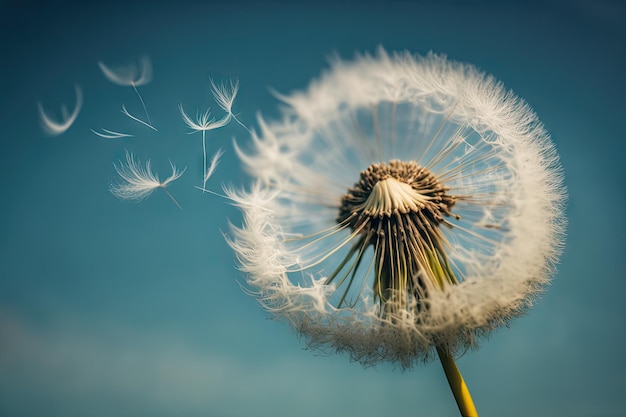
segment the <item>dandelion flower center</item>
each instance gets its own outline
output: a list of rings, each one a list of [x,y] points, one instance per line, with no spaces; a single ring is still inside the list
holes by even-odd
[[[441,224],[452,227],[447,217],[460,218],[451,211],[458,198],[447,193],[448,188],[440,182],[434,174],[414,161],[392,160],[388,163],[374,164],[360,173],[360,180],[342,198],[337,222],[341,225],[348,225],[359,238],[340,267],[330,277],[329,282],[333,281],[354,257],[354,263],[349,269],[354,273],[358,268],[364,251],[370,246],[374,248],[374,293],[378,301],[384,304],[387,310],[401,307],[411,299],[417,300],[417,307],[421,308],[429,291],[459,282],[451,270],[445,251],[447,241],[440,229]],[[347,284],[346,293],[352,283],[351,279]],[[346,299],[344,295],[340,304]]]

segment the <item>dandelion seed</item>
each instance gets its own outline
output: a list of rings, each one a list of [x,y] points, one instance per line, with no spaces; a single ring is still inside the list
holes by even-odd
[[[148,121],[147,123],[133,117],[132,118],[154,129],[151,121],[143,98],[136,87],[147,84],[152,80],[152,66],[149,57],[145,56],[141,58],[139,66],[131,65],[124,67],[120,67],[113,69],[107,66],[102,62],[98,60],[98,64],[103,74],[107,79],[115,84],[123,86],[129,86],[133,88],[139,99],[142,105]]]
[[[172,175],[162,182],[159,179],[158,174],[152,172],[150,160],[146,161],[145,167],[140,164],[135,158],[133,154],[126,151],[126,164],[119,160],[119,166],[114,163],[114,168],[124,182],[110,185],[110,190],[113,195],[123,200],[133,200],[140,201],[146,198],[154,192],[157,188],[161,188],[178,207],[183,208],[166,188],[172,182],[179,178],[185,172],[186,168],[180,171],[170,162],[172,170]]]
[[[222,149],[219,149],[213,157],[209,166],[205,171],[204,176],[204,185],[208,181],[215,171],[216,168],[219,163],[220,159],[224,152]]]
[[[98,132],[92,129],[89,129],[95,134],[103,138],[110,139],[115,139],[127,137],[132,137],[135,135],[118,132],[113,131],[103,128],[102,127],[102,131],[105,133]]]
[[[203,113],[196,116],[197,121],[193,121],[184,110],[181,102],[179,105],[179,109],[182,116],[183,120],[192,131],[188,133],[191,134],[201,131],[202,135],[203,161],[203,188],[204,188],[210,174],[207,177],[207,165],[206,142],[206,132],[212,130],[225,126],[230,120],[230,114],[228,114],[223,118],[217,121],[210,116],[210,109],[208,109]]]
[[[208,181],[213,174],[216,168],[219,163],[220,159],[224,152],[220,148],[213,157],[209,167],[206,171],[204,177],[204,184]],[[208,193],[224,198],[228,200],[229,198],[228,196],[221,194],[211,190],[206,189],[205,186],[199,187],[201,186],[195,186],[195,188],[200,190],[204,193]]]
[[[158,131],[155,127],[150,124],[131,114],[129,112],[123,104],[122,107],[121,112],[128,117],[142,124],[155,131]]]
[[[238,92],[239,86],[239,82],[238,78],[234,83],[231,79],[228,86],[223,82],[218,85],[216,85],[212,78],[210,80],[212,88],[212,92],[216,101],[221,108],[241,126],[248,131],[250,130],[236,117],[232,110],[233,104]]]
[[[228,196],[205,188],[203,187],[197,186],[195,186],[193,187],[203,192],[203,194],[206,193],[212,194],[219,197],[229,200],[230,200]]]
[[[133,64],[125,67],[118,67],[114,69],[106,65],[101,60],[97,63],[106,78],[110,81],[121,86],[141,86],[149,83],[152,79],[152,66],[149,57],[143,56],[141,59],[139,67]]]
[[[75,85],[76,103],[72,113],[68,112],[67,107],[62,106],[62,120],[59,122],[53,120],[47,115],[42,106],[41,102],[38,102],[38,107],[40,120],[45,131],[51,135],[59,135],[65,132],[72,126],[81,110],[83,101],[82,92],[79,85]]]
[[[260,134],[252,133],[254,150],[249,154],[237,148],[239,156],[256,179],[250,191],[229,191],[229,197],[243,212],[243,227],[234,229],[229,240],[252,292],[269,312],[293,325],[311,347],[349,353],[352,358],[368,365],[386,360],[407,367],[438,354],[462,414],[476,416],[476,410],[452,357],[477,345],[480,338],[525,312],[550,279],[562,247],[565,224],[563,208],[566,193],[558,157],[546,131],[528,105],[471,65],[452,62],[441,56],[414,57],[407,53],[389,56],[381,49],[377,56],[361,56],[353,62],[335,61],[330,71],[305,91],[282,98],[289,106],[282,121],[267,123],[260,119]]]
[[[216,129],[225,126],[230,120],[230,114],[221,119],[216,121],[215,118],[211,118],[210,113],[210,108],[200,115],[195,116],[197,121],[193,121],[184,110],[182,104],[179,104],[179,109],[184,121],[187,125],[187,126],[193,130],[193,132],[189,132],[190,135],[199,131],[207,131]]]

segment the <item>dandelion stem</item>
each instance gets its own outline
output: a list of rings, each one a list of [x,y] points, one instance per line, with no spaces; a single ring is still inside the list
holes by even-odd
[[[125,105],[122,105],[122,109],[121,112],[133,120],[134,120],[142,124],[155,131],[159,131],[156,128],[149,123],[142,120],[130,114],[126,108]]]
[[[233,114],[232,116],[235,121],[241,126],[249,133],[251,133],[250,129],[244,124]]]
[[[206,130],[202,130],[202,138],[203,158],[203,190],[206,186],[207,179],[207,162],[206,147],[206,143],[205,138]]]
[[[168,190],[164,187],[158,187],[160,188],[164,189],[163,190],[176,205],[178,208],[182,210],[183,209],[182,207]]]
[[[478,414],[467,386],[452,356],[443,348],[437,346],[437,351],[443,368],[462,417],[478,417]]]
[[[202,191],[204,195],[204,193],[209,193],[214,195],[225,199],[230,200],[230,197],[227,196],[213,191],[202,187],[196,186],[193,187],[195,188]]]
[[[136,93],[140,100],[147,118],[149,124],[152,125],[146,106],[144,101],[136,86],[136,82],[132,82],[132,87]]]

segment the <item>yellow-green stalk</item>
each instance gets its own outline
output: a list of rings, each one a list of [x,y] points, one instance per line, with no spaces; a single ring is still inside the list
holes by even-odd
[[[437,352],[451,389],[462,417],[478,417],[478,414],[468,388],[453,358],[445,349],[446,348],[437,347]]]

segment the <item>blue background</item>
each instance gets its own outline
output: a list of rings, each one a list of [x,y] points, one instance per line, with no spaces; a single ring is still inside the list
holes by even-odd
[[[458,414],[440,366],[435,361],[404,372],[388,364],[365,370],[344,355],[321,355],[310,352],[285,324],[273,322],[239,287],[241,279],[222,234],[240,215],[224,199],[197,191],[202,168],[200,134],[189,135],[176,106],[182,101],[189,114],[209,106],[219,115],[209,91],[208,78],[239,78],[242,87],[234,106],[242,121],[254,128],[258,111],[270,118],[278,116],[278,105],[268,87],[284,93],[303,88],[326,67],[331,53],[346,58],[382,45],[388,50],[433,51],[474,64],[499,79],[531,104],[551,133],[562,158],[569,193],[567,246],[553,284],[528,315],[494,334],[478,351],[468,353],[458,361],[482,416],[625,416],[626,329],[624,123],[626,7],[618,1],[475,2],[325,2],[308,5],[252,2],[121,2],[91,3],[14,1],[0,4],[0,141],[1,202],[0,207],[0,416],[289,416],[394,415],[453,416]],[[160,189],[142,203],[119,202],[107,189],[116,176],[111,162],[123,157],[126,148],[143,160],[150,158],[163,179],[170,173],[168,159],[188,172],[168,188],[185,208],[181,212]],[[133,62],[145,53],[153,59],[154,81],[140,88],[158,132],[149,131],[119,113],[122,103],[139,116],[142,109],[131,88],[116,86],[105,79],[95,63],[100,60],[113,66]],[[245,146],[250,137],[240,126],[233,124],[206,136],[210,155],[220,147],[227,151],[208,187],[219,192],[223,183],[239,186],[248,183],[232,149],[232,138]],[[74,83],[81,85],[86,100],[77,121],[63,136],[47,137],[38,122],[37,101],[51,111],[74,102]],[[107,128],[136,134],[132,139],[108,140],[93,135],[91,129]]]

